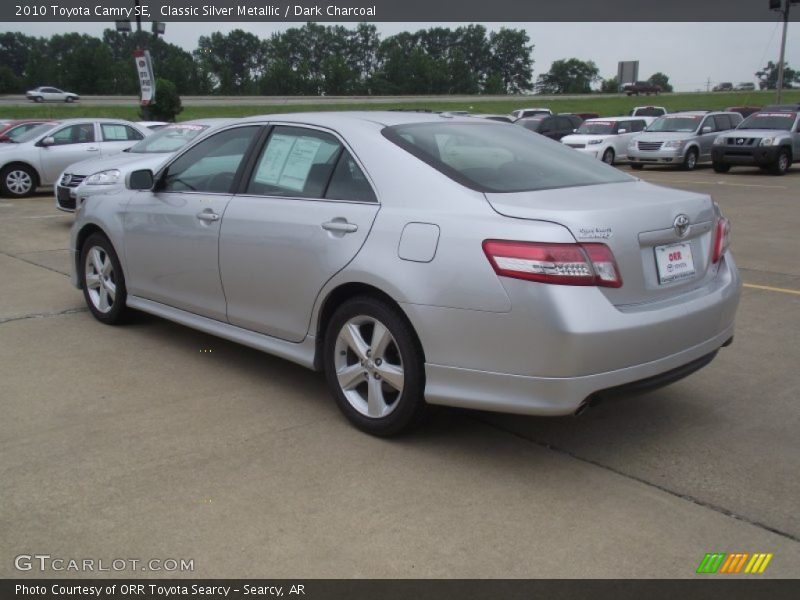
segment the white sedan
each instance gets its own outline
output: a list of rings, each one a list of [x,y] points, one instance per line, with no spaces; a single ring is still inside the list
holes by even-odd
[[[80,99],[78,94],[68,92],[52,87],[42,86],[26,92],[27,99],[36,102],[43,102],[47,101],[54,102],[65,102],[69,103],[74,102]]]
[[[634,136],[639,135],[654,118],[650,117],[624,117],[595,118],[584,121],[574,134],[563,137],[561,143],[613,165],[615,161],[626,158],[627,146],[629,142]]]
[[[51,123],[34,128],[10,143],[0,145],[0,195],[12,197],[24,197],[30,195],[39,187],[51,187],[60,173],[69,165],[93,157],[99,157],[120,152],[153,132],[128,121],[113,119],[85,119],[67,119],[55,124]]]

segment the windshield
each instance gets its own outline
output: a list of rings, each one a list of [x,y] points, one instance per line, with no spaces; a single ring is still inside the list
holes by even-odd
[[[170,124],[159,129],[154,133],[131,147],[128,151],[130,153],[144,154],[151,153],[171,153],[176,151],[181,148],[195,138],[209,127],[208,125],[192,124]]]
[[[421,123],[388,127],[381,131],[386,138],[462,185],[481,192],[518,192],[588,185],[634,181],[631,177],[595,159],[576,152],[570,148],[522,128],[488,122],[484,123]]]
[[[615,133],[615,123],[608,121],[593,121],[589,122],[585,122],[577,129],[577,134],[598,135],[612,134]]]
[[[657,132],[694,132],[702,120],[702,116],[698,115],[696,116],[662,116],[646,128],[648,132],[656,131]]]
[[[798,113],[788,112],[778,112],[776,113],[755,113],[751,115],[740,124],[736,129],[752,129],[775,130],[783,130],[790,131]]]
[[[14,139],[15,142],[22,143],[30,141],[46,133],[52,129],[54,129],[57,123],[46,123],[44,124],[40,124],[15,138]]]

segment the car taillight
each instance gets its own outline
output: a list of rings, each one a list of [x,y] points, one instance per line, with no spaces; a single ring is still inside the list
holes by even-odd
[[[494,270],[498,275],[526,280],[553,284],[587,286],[622,287],[622,281],[613,254],[607,245],[599,243],[588,243],[584,244],[523,242],[499,240],[485,240],[483,244],[483,249]]]
[[[730,241],[730,231],[731,227],[728,219],[724,217],[720,217],[716,225],[713,244],[712,263],[717,263],[728,249]]]

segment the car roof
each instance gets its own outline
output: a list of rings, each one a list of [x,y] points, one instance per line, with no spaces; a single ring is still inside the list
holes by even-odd
[[[600,122],[614,122],[621,121],[638,120],[642,120],[646,117],[642,116],[634,116],[629,115],[625,116],[601,117],[586,119],[583,123]]]
[[[243,118],[238,121],[242,123],[269,121],[313,125],[325,127],[346,126],[364,126],[375,125],[388,126],[430,122],[453,122],[476,123],[475,118],[450,115],[446,114],[393,111],[329,111],[325,112],[310,112],[267,114]]]

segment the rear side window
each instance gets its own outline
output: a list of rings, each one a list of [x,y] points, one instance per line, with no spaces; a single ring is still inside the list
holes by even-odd
[[[377,200],[370,184],[350,153],[345,150],[340,155],[324,198],[336,200],[348,200],[366,202],[376,202]]]
[[[342,150],[342,146],[334,136],[317,130],[294,127],[277,126],[273,130],[257,162],[246,193],[256,195],[316,198],[323,197]]]
[[[131,127],[123,124],[107,123],[101,124],[101,129],[104,141],[137,141],[143,139],[143,135]]]
[[[641,120],[633,120],[628,122],[624,125],[620,123],[620,128],[627,129],[628,132],[640,132],[644,130],[645,126],[645,121]]]
[[[488,193],[533,191],[547,189],[635,181],[631,177],[595,159],[576,152],[564,145],[534,134],[522,127],[510,127],[496,123],[448,123],[430,122],[387,127],[382,130],[384,137],[460,184],[475,190]],[[444,149],[437,140],[445,137],[450,141]]]

